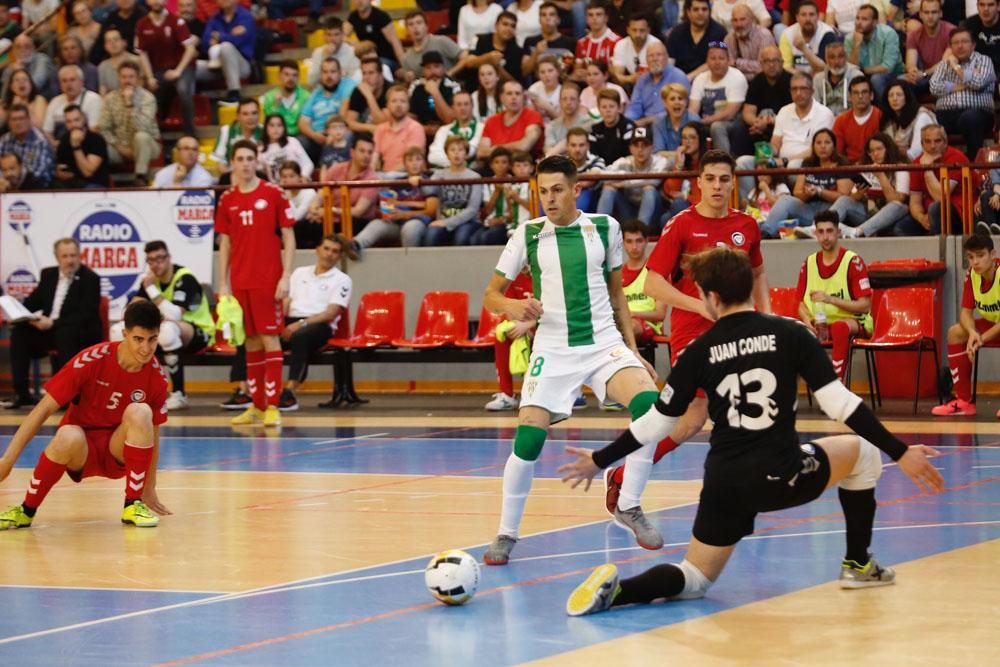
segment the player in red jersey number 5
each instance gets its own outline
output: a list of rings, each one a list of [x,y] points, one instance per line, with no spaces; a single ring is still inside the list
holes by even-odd
[[[167,380],[155,357],[162,314],[153,303],[144,300],[129,304],[124,313],[124,341],[98,344],[81,351],[45,385],[46,395],[25,418],[0,458],[0,482],[7,478],[20,455],[48,418],[63,405],[69,405],[54,436],[40,455],[23,501],[0,514],[0,530],[30,527],[38,507],[65,472],[76,483],[87,477],[126,478],[125,501],[121,521],[140,527],[155,527],[160,519],[154,513],[171,514],[156,496],[156,476],[159,447],[159,426],[166,421]]]

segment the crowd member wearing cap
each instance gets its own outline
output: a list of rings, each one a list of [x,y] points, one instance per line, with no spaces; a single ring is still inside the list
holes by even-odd
[[[455,121],[455,112],[452,106],[454,95],[461,90],[461,86],[447,75],[442,55],[436,51],[425,51],[421,58],[422,78],[415,80],[409,89],[410,101],[410,111],[423,126],[428,139],[433,138],[441,125]]]
[[[661,179],[613,180],[604,181],[597,207],[597,214],[610,214],[622,219],[635,218],[645,221],[656,227],[664,207],[664,199],[660,193]],[[647,128],[635,127],[627,135],[629,155],[618,159],[607,169],[606,174],[650,173],[667,171],[669,165],[666,157],[653,154],[651,133]]]

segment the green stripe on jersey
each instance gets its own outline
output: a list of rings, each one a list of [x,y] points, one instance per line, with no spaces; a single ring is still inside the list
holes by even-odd
[[[542,289],[541,270],[538,259],[538,235],[542,230],[544,223],[544,218],[542,223],[536,223],[526,224],[524,229],[526,253],[529,266],[532,278],[534,297],[541,302],[542,298]]]
[[[566,313],[568,344],[573,346],[594,344],[594,335],[588,277],[587,249],[580,226],[555,228],[558,254]]]
[[[604,249],[605,257],[603,264],[603,273],[605,282],[608,282],[610,272],[613,270],[608,265],[609,258],[608,254],[609,242],[609,225],[607,216],[593,216],[591,221],[596,227]]]

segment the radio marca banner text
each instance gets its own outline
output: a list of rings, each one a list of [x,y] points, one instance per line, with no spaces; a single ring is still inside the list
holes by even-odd
[[[71,237],[80,241],[82,262],[101,276],[102,294],[110,298],[110,319],[119,319],[129,296],[138,290],[142,276],[147,269],[143,247],[150,240],[162,240],[167,244],[174,263],[189,267],[200,282],[212,284],[214,193],[205,190],[171,191],[151,191],[130,192],[18,193],[0,196],[0,273],[5,293],[20,298],[34,290],[42,268],[56,265],[52,245],[60,238]]]

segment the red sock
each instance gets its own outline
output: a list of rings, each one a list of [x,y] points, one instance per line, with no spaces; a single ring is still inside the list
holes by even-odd
[[[264,350],[259,350],[253,351],[247,350],[246,355],[247,387],[254,406],[258,409],[263,410],[266,406],[264,391],[265,369],[265,354]]]
[[[268,406],[277,406],[279,402],[279,398],[283,369],[283,354],[281,350],[272,351],[266,352],[264,388],[265,401]]]
[[[136,500],[141,500],[143,493],[148,469],[152,459],[153,447],[141,447],[125,442],[123,452],[126,474],[126,482],[125,495],[126,503],[130,504]]]
[[[511,345],[509,341],[496,341],[495,346],[495,363],[500,392],[512,397],[514,393],[513,384],[513,378],[509,368],[510,352]]]
[[[40,456],[32,475],[26,495],[22,504],[26,507],[37,509],[43,501],[47,494],[64,473],[67,465],[52,462],[43,451]]]
[[[846,364],[850,339],[850,326],[846,320],[839,320],[830,325],[829,330],[832,343],[832,349],[831,358],[834,369],[841,381],[845,380],[847,367]]]
[[[668,436],[657,444],[657,446],[653,456],[653,463],[655,464],[667,454],[677,448],[678,444],[672,438]]]
[[[953,391],[956,397],[967,402],[971,400],[971,380],[972,364],[966,352],[966,344],[951,344],[947,346],[949,368],[951,373],[953,384]]]

